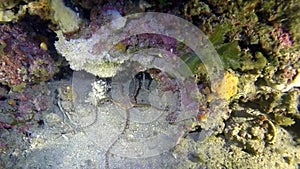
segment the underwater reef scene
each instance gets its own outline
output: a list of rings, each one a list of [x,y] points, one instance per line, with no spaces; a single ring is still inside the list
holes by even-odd
[[[300,169],[300,0],[275,1],[251,0],[230,1],[226,0],[186,0],[180,1],[166,0],[0,0],[0,168],[89,168],[110,169],[141,168],[218,169],[232,168],[245,169],[271,168]]]

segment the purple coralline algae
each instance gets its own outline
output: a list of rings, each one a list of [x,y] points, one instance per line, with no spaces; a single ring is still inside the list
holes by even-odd
[[[14,91],[22,91],[26,86],[26,84],[32,84],[48,80],[54,75],[55,71],[54,62],[46,49],[39,46],[45,42],[40,42],[32,37],[19,26],[0,25],[0,30],[0,83],[9,86]]]

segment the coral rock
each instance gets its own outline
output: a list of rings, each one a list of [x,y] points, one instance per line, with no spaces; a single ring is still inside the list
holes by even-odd
[[[54,62],[53,60],[47,51],[42,50],[39,46],[40,43],[33,40],[32,37],[28,36],[21,27],[17,26],[13,26],[11,27],[7,25],[2,25],[0,28],[0,46],[2,46],[0,49],[0,81],[3,85],[7,85],[15,91],[19,91],[23,89],[29,83],[31,84],[42,81],[45,81],[52,77],[54,73]]]

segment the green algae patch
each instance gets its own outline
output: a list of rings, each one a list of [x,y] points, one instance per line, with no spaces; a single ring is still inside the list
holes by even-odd
[[[214,33],[211,34],[209,38],[210,42],[215,46],[220,45],[223,43],[224,43],[224,36],[228,31],[229,33],[230,28],[229,24],[225,23],[226,24],[219,25],[216,27]]]
[[[17,92],[22,92],[26,87],[26,83],[22,83],[20,84],[11,86],[12,90],[12,91]]]
[[[194,75],[196,73],[198,68],[200,65],[201,63],[202,65],[201,59],[196,55],[192,53],[188,53],[182,56],[180,56],[180,59],[182,59],[186,65],[187,65]]]
[[[0,42],[0,56],[3,56],[4,54],[4,49],[6,46],[6,44],[2,42],[1,44]]]
[[[277,125],[284,126],[290,126],[294,124],[295,123],[294,119],[293,119],[289,117],[287,117],[283,115],[279,114],[275,114],[274,117],[274,119]]]
[[[241,69],[242,71],[255,70],[260,70],[264,68],[267,64],[268,62],[266,58],[265,58],[261,52],[257,52],[254,57],[250,54],[244,55],[246,56],[242,59],[241,64]]]
[[[232,42],[223,44],[217,48],[217,51],[221,58],[224,63],[225,70],[226,69],[230,68],[234,69],[237,69],[241,67],[241,65],[239,61],[240,59],[239,55],[240,53],[240,49],[238,45],[238,41],[234,41]]]

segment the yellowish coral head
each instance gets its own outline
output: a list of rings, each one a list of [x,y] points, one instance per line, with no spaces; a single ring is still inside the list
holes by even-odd
[[[237,87],[239,82],[238,78],[235,74],[228,72],[226,72],[223,78],[214,84],[212,84],[212,91],[216,93],[218,97],[224,99],[228,100],[237,93],[237,91],[238,87]]]

